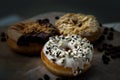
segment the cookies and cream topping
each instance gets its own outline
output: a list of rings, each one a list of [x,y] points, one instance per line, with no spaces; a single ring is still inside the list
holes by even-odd
[[[65,67],[65,68],[67,67],[72,68],[73,74],[73,75],[77,75],[77,74],[81,73],[84,68],[85,63],[86,64],[90,64],[91,61],[93,57],[93,47],[90,43],[86,38],[82,38],[78,35],[76,35],[72,34],[74,35],[69,35],[65,36],[61,35],[62,36],[56,36],[50,37],[48,42],[45,45],[43,49],[44,52],[46,56],[50,61],[54,63]]]

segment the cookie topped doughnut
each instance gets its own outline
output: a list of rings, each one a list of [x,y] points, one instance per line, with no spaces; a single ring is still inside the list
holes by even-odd
[[[39,46],[40,47],[42,47],[47,40],[48,40],[50,36],[58,35],[59,33],[59,32],[51,23],[50,24],[48,19],[46,19],[40,20],[42,19],[35,21],[31,21],[18,23],[9,27],[7,33],[8,37],[8,41],[7,41],[9,46],[14,49],[14,50],[22,53],[22,52],[26,53],[30,52],[28,53],[39,52],[40,50]],[[15,46],[10,45],[12,44]]]
[[[62,36],[58,36],[50,37],[49,41],[44,45],[43,49],[41,55],[42,53],[42,60],[49,70],[58,75],[63,76],[75,76],[84,72],[90,67],[93,59],[93,47],[90,43],[86,38],[83,38],[78,35],[69,35],[65,36],[61,35]]]
[[[55,26],[59,29],[61,34],[65,35],[70,34],[78,34],[83,37],[85,37],[89,40],[92,41],[96,41],[94,40],[98,39],[99,35],[101,34],[101,30],[100,25],[99,23],[93,15],[80,14],[80,13],[78,14],[72,13],[68,13],[66,14],[61,17],[55,22]]]

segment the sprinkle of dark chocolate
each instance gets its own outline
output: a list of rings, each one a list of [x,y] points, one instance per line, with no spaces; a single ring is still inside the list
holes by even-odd
[[[50,48],[51,47],[47,47],[48,51]]]
[[[53,58],[54,59],[50,59],[54,62],[57,60]]]
[[[60,54],[57,54],[56,57],[58,58]]]
[[[59,16],[56,16],[55,19],[58,20],[59,18]]]
[[[46,51],[46,55],[47,54],[50,52]]]
[[[63,59],[61,63],[64,64],[65,63],[65,59]]]
[[[43,76],[45,80],[50,80],[50,78],[47,74],[43,74],[45,75]]]

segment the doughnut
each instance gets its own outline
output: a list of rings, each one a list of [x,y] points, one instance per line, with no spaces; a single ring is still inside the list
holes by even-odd
[[[68,13],[64,15],[59,18],[55,23],[56,28],[57,28],[59,29],[61,34],[65,35],[70,34],[78,34],[83,37],[86,37],[89,41],[94,42],[96,40],[97,40],[101,33],[101,29],[100,25],[96,19],[93,15],[89,15],[78,13],[79,14],[72,13]]]
[[[60,76],[66,76],[70,77],[72,76],[76,76],[86,71],[91,67],[93,60],[93,45],[89,43],[91,42],[85,38],[80,37],[79,35],[73,34],[72,35],[68,35],[64,36],[65,35],[56,36],[58,35],[50,37],[49,39],[44,46],[41,52],[41,57],[42,61],[49,71],[50,71],[54,74]]]
[[[59,35],[59,33],[58,29],[57,29],[50,23],[48,19],[39,19],[41,20],[21,22],[10,26],[7,31],[7,35],[8,37],[7,42],[11,49],[16,52],[19,53],[27,55],[39,55],[39,51],[40,52],[42,48],[45,43],[46,42],[47,42],[50,36]]]

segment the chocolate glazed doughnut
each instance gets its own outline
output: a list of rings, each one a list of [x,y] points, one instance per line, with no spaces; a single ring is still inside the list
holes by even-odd
[[[50,36],[59,35],[59,31],[50,23],[49,24],[49,20],[47,19],[40,20],[42,19],[35,21],[24,22],[18,23],[9,27],[8,30],[7,34],[8,36],[7,42],[11,49],[15,51],[16,52],[26,55],[39,55],[39,53],[41,50],[43,46],[48,40]]]

